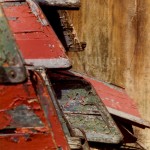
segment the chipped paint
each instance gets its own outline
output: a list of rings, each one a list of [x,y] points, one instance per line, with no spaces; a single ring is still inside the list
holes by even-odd
[[[4,112],[0,112],[0,119],[1,117],[0,122],[0,130],[5,128],[6,127],[10,124],[11,120],[12,119],[10,115]]]
[[[49,24],[45,17],[43,13],[37,4],[31,0],[26,0],[28,3],[30,7],[32,12],[39,20],[43,26],[48,26]]]
[[[121,118],[127,120],[133,124],[140,127],[150,127],[150,122],[143,119],[142,119],[140,115],[137,107],[136,104],[133,99],[130,98],[125,91],[125,90],[116,86],[103,82],[79,73],[72,71],[71,71],[67,73],[70,73],[77,76],[82,77],[87,81],[91,83],[91,84],[94,88],[99,97],[101,98],[103,102],[107,107],[108,110],[111,114]]]
[[[51,6],[55,6],[68,7],[79,7],[80,5],[80,0],[34,0],[37,2],[42,4],[46,4]],[[0,0],[0,2],[19,2],[24,1],[26,0]]]
[[[18,45],[17,45],[12,33],[10,29],[9,25],[2,8],[1,3],[0,6],[0,83],[6,83],[10,82],[14,83],[23,82],[26,78],[26,73],[23,60],[19,52]]]
[[[16,135],[12,136],[14,135],[9,136],[11,135],[5,136],[0,136],[0,147],[4,150],[12,150],[12,148],[16,150],[24,149],[25,150],[25,149],[32,150],[50,150],[52,149],[57,150],[56,146],[55,145],[52,140],[52,135],[48,134],[31,134],[26,136],[22,134],[23,135]]]
[[[68,147],[67,140],[65,136],[61,125],[58,118],[56,110],[51,99],[46,86],[45,87],[45,83],[43,81],[43,77],[38,73],[36,74],[35,74],[40,82],[37,83],[35,87],[38,94],[39,99],[40,97],[40,102],[45,113],[46,118],[52,129],[53,130],[53,134],[55,141],[58,146],[62,147],[62,149],[68,149]]]
[[[123,139],[122,135],[115,124],[115,123],[107,111],[105,107],[99,98],[96,94],[94,90],[88,82],[82,78],[75,76],[68,76],[64,74],[59,73],[49,72],[48,74],[51,81],[59,103],[60,107],[65,115],[65,116],[69,123],[72,128],[78,128],[84,131],[87,137],[88,141],[100,142],[105,143],[114,143],[118,144]]]
[[[40,3],[45,4],[52,6],[56,6],[67,7],[79,7],[80,5],[80,0],[35,0]]]
[[[30,75],[31,79],[26,82],[22,84],[10,85],[0,85],[0,98],[1,96],[0,103],[0,147],[4,150],[11,150],[12,148],[17,150],[22,149],[36,150],[36,149],[40,150],[47,149],[57,149],[61,148],[65,150],[70,150],[68,145],[67,140],[64,134],[56,112],[46,88],[42,80],[38,74],[32,72]]]
[[[4,12],[9,22],[10,28],[11,28],[17,43],[24,58],[26,63],[31,65],[38,66],[44,66],[48,68],[65,68],[70,67],[70,63],[67,56],[66,57],[65,51],[62,45],[58,39],[51,26],[46,22],[47,20],[39,7],[32,1],[28,0],[28,4],[27,2],[23,2],[18,5],[14,1],[10,6],[8,2],[4,4],[3,5]]]
[[[77,33],[74,27],[67,11],[65,10],[58,10],[59,18],[60,16],[60,21],[63,32],[63,33],[65,40],[67,48],[67,50],[72,51],[82,51],[84,50],[86,46],[86,42],[79,42],[79,37],[78,39]]]

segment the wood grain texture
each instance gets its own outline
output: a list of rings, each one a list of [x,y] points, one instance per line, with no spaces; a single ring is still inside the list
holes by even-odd
[[[135,5],[135,0],[95,0],[91,1],[83,0],[81,2],[81,9],[78,11],[69,11],[70,16],[77,31],[80,40],[87,42],[87,47],[84,52],[74,53],[69,53],[69,55],[72,59],[74,69],[87,73],[87,74],[112,83],[116,84],[120,86],[124,86],[125,82],[124,77],[126,62],[126,50],[130,45],[134,47],[135,40],[134,42],[135,30],[133,27],[135,21],[134,17]],[[133,32],[133,37],[129,36],[130,32]],[[131,40],[131,43],[127,42]],[[130,21],[132,23],[127,23]],[[129,51],[133,51],[133,49]]]
[[[149,51],[150,43],[150,1],[148,0],[137,0],[137,40],[134,51],[133,56],[133,58],[130,67],[130,78],[133,83],[130,83],[128,79],[126,84],[128,92],[135,100],[137,100],[139,108],[141,113],[144,118],[150,121],[150,108],[149,110],[150,104],[150,49]],[[147,129],[143,131],[141,130],[136,130],[140,142],[143,143],[147,150],[150,150],[150,129]],[[128,86],[129,84],[131,87],[130,89]]]
[[[86,0],[82,0],[81,3],[81,9],[78,11],[69,11],[69,13],[74,25],[79,37],[80,41],[84,41],[87,42],[87,47],[85,51],[83,52],[73,53],[75,52],[70,52],[69,55],[72,59],[72,61],[74,65],[74,69],[81,71],[93,76],[99,77],[103,79],[107,79],[104,74],[108,72],[108,61],[107,63],[108,57],[108,2],[103,0],[94,0],[90,1]],[[102,52],[105,51],[105,53]]]
[[[81,7],[79,11],[68,11],[71,19],[78,34],[80,41],[84,41],[88,43],[85,52],[69,52],[68,54],[71,59],[73,63],[73,69],[87,74],[96,78],[110,82],[119,86],[125,87],[129,95],[137,101],[138,107],[143,118],[150,121],[150,108],[149,110],[150,102],[150,49],[149,51],[150,43],[150,1],[148,0],[85,0],[81,0]],[[150,129],[141,130],[137,129],[135,130],[140,142],[145,146],[147,150],[150,150]]]

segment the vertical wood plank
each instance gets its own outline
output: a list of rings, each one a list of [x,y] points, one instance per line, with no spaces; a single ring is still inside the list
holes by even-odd
[[[79,11],[68,11],[72,20],[79,37],[80,41],[84,41],[87,42],[87,49],[83,52],[70,52],[68,53],[73,63],[73,68],[76,70],[106,81],[125,87],[130,96],[135,99],[138,105],[142,117],[150,121],[150,108],[149,110],[150,102],[150,49],[149,51],[150,43],[150,1],[148,0],[85,0],[81,0],[81,7]],[[150,150],[150,133],[149,129],[143,130],[136,129],[136,133],[140,142],[142,142],[145,147]]]
[[[130,66],[130,61],[132,60],[132,56],[131,55],[134,51],[134,47],[135,47],[137,31],[136,30],[136,0],[109,0],[109,5],[108,9],[109,15],[108,13],[109,23],[109,29],[108,27],[109,32],[108,36],[109,40],[109,55],[108,59],[109,63],[109,69],[110,71],[108,73],[110,82],[115,84],[118,85],[125,87],[126,77],[125,78],[126,70],[127,67]]]
[[[71,52],[68,54],[71,58],[73,62],[73,66],[75,70],[81,71],[88,74],[104,80],[108,78],[104,75],[108,72],[107,68],[108,64],[108,0],[91,0],[93,1],[86,0],[82,0],[81,3],[81,7],[79,11],[69,11],[69,13],[74,25],[79,37],[80,41],[84,41],[87,43],[87,47],[85,51],[84,52],[80,52],[74,53],[76,52]]]
[[[132,83],[131,84],[128,80],[127,83],[127,89],[129,94],[136,100],[137,100],[139,108],[141,113],[144,118],[150,121],[150,108],[149,110],[150,104],[150,49],[149,51],[150,43],[150,1],[148,0],[137,0],[137,41],[133,55],[133,59],[130,66],[130,75]],[[140,130],[137,129],[136,132],[140,142],[145,146],[147,150],[150,150],[150,129]],[[131,89],[128,87],[132,87]]]
[[[84,41],[87,42],[87,47],[85,51],[76,53],[74,52],[69,52],[68,55],[70,56],[73,63],[73,67],[74,69],[88,74],[102,80],[116,84],[120,86],[125,86],[125,80],[124,76],[125,70],[126,65],[131,65],[126,63],[126,58],[129,58],[126,56],[127,50],[130,46],[130,51],[132,51],[127,54],[130,55],[134,51],[136,31],[134,27],[136,24],[136,0],[94,0],[90,1],[86,0],[81,0],[81,7],[79,11],[68,11],[72,20],[79,37],[80,41]],[[130,62],[130,57],[129,60]]]

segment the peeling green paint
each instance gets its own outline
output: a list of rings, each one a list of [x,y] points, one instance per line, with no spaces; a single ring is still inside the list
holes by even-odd
[[[59,105],[63,112],[71,127],[74,128],[80,129],[84,131],[87,137],[88,141],[95,142],[109,143],[118,144],[122,139],[122,135],[110,115],[105,106],[101,100],[98,96],[91,84],[82,78],[75,76],[71,75],[69,76],[60,73],[56,73],[50,72],[49,75],[51,81],[58,100]],[[78,135],[76,136],[82,136],[80,135],[76,134]]]

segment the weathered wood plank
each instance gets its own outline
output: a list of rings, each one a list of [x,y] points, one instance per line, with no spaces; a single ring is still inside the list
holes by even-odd
[[[81,3],[81,7],[79,11],[68,11],[72,20],[79,37],[80,41],[84,41],[87,43],[87,47],[84,52],[76,52],[78,53],[71,52],[67,54],[71,57],[74,68],[78,71],[81,71],[98,78],[104,79],[108,79],[108,76],[103,74],[107,74],[109,72],[108,63],[108,57],[109,53],[108,44],[108,1],[100,0],[94,0],[90,1],[86,0],[82,0]]]
[[[137,41],[135,46],[134,53],[132,53],[132,61],[130,64],[130,71],[129,69],[130,75],[130,80],[128,79],[126,84],[128,91],[129,94],[135,99],[136,99],[139,105],[140,112],[141,112],[143,117],[148,120],[150,120],[150,108],[149,110],[150,102],[150,54],[150,49],[149,51],[150,43],[150,33],[149,35],[150,29],[150,1],[148,0],[137,0]],[[147,130],[142,131],[136,130],[137,135],[139,139],[143,144],[146,148],[148,150],[150,150],[150,130],[145,129]]]
[[[39,2],[43,4],[46,4],[51,6],[55,6],[68,7],[79,7],[80,5],[80,0],[37,0],[35,1]]]
[[[150,27],[150,0],[91,0],[93,1],[85,0],[81,0],[81,9],[78,11],[68,11],[72,20],[80,40],[81,41],[85,41],[87,45],[85,52],[77,52],[79,53],[71,52],[68,54],[71,58],[73,63],[73,69],[77,70],[77,71],[86,73],[99,79],[116,84],[120,86],[124,86],[128,92],[131,97],[136,100],[141,113],[144,118],[150,121],[150,108],[149,110],[150,103],[149,99],[150,95],[150,60],[150,49],[149,51],[150,43],[150,33],[149,35]],[[144,145],[146,149],[150,149],[150,131],[148,130],[142,131],[136,130],[139,139]]]
[[[84,41],[88,44],[85,52],[75,53],[69,53],[69,55],[72,59],[74,66],[73,64],[74,69],[78,70],[103,80],[116,84],[120,86],[125,86],[125,77],[124,79],[125,68],[127,64],[126,59],[126,50],[131,46],[130,52],[133,53],[134,49],[131,47],[134,47],[136,32],[134,27],[136,20],[134,16],[136,13],[135,0],[95,0],[91,1],[83,0],[80,2],[82,3],[81,7],[79,11],[68,11],[72,20],[79,37],[80,41]]]
[[[51,6],[68,7],[79,7],[80,5],[80,0],[34,0],[42,4],[48,5]],[[2,2],[13,2],[22,1],[26,1],[24,0],[0,0],[0,4]]]

